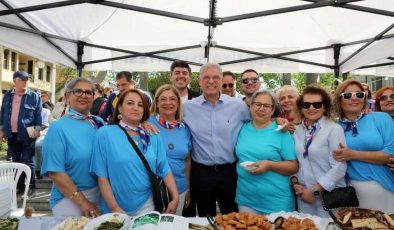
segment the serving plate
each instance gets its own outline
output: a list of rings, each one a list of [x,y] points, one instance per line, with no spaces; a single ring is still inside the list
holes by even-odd
[[[364,228],[375,229],[394,229],[394,222],[393,218],[389,215],[382,212],[378,210],[367,209],[357,208],[344,208],[339,210],[336,214],[337,219],[339,224],[342,229],[351,230],[366,229]]]
[[[127,229],[130,224],[131,221],[129,216],[123,213],[107,213],[91,220],[83,229],[86,230],[94,230],[100,226],[103,223],[107,221],[116,221],[123,222],[123,225],[121,229],[120,227],[120,230],[124,230]]]

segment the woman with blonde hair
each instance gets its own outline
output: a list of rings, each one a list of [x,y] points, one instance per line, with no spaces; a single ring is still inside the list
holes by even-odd
[[[149,121],[159,129],[163,140],[169,164],[174,176],[177,187],[180,197],[176,213],[178,215],[182,215],[182,210],[184,206],[187,207],[190,203],[190,195],[189,191],[190,185],[190,178],[191,160],[190,151],[192,146],[191,141],[191,135],[189,129],[182,120],[183,116],[181,98],[178,90],[172,85],[166,84],[157,89],[154,100]]]
[[[334,97],[334,102],[335,110],[339,117],[339,123],[345,131],[345,135],[347,147],[343,144],[340,144],[339,148],[333,151],[334,160],[347,162],[347,174],[350,179],[351,184],[355,187],[360,203],[361,208],[377,209],[387,213],[394,213],[394,174],[387,165],[390,157],[394,156],[394,125],[391,118],[387,113],[377,112],[365,113],[365,108],[367,105],[367,98],[362,84],[354,80],[346,80],[337,87]]]
[[[301,117],[297,108],[297,106],[296,102],[299,96],[296,88],[292,86],[288,85],[284,86],[278,90],[277,94],[279,99],[279,104],[281,108],[282,112],[278,117],[287,119],[289,121],[289,125],[287,129],[289,132],[294,133],[297,123],[298,125],[301,121]]]

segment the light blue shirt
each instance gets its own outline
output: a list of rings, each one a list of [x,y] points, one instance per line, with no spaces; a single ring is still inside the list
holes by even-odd
[[[98,131],[94,142],[93,156],[90,166],[90,172],[100,177],[108,179],[114,196],[119,206],[127,213],[135,213],[140,209],[152,194],[152,187],[149,175],[141,160],[129,142],[124,132],[116,125],[103,127]],[[149,144],[147,150],[143,153],[153,172],[164,179],[171,170],[167,162],[165,149],[160,135],[151,135]],[[108,213],[110,211],[104,199],[100,198],[100,208],[103,213]],[[142,149],[142,144],[139,136],[132,137],[137,143],[139,149]]]
[[[394,155],[394,124],[391,118],[387,113],[381,112],[373,112],[366,115],[358,121],[358,134],[354,137],[351,131],[345,133],[346,141],[349,148],[354,150],[365,151],[382,151],[388,154]],[[394,174],[387,165],[381,165],[360,161],[348,161],[348,167],[347,172],[350,179],[358,181],[375,181],[389,191],[394,192]],[[345,129],[347,125],[341,124],[341,126]]]
[[[309,188],[318,183],[326,190],[330,191],[336,187],[342,187],[346,186],[345,176],[347,167],[345,162],[336,161],[333,157],[333,150],[338,148],[340,142],[346,145],[346,142],[343,129],[338,124],[323,117],[318,122],[316,131],[315,132],[310,146],[308,150],[308,157],[303,157],[305,138],[307,132],[309,132],[306,128],[303,122],[297,126],[293,136],[295,142],[297,157],[299,164],[299,170],[297,175],[299,183]]]
[[[152,124],[159,128],[160,132],[160,136],[162,137],[167,155],[167,159],[170,166],[172,172],[174,176],[177,187],[179,193],[185,192],[188,188],[188,182],[186,176],[186,159],[190,152],[191,148],[191,136],[189,128],[187,126],[183,127],[178,127],[174,129],[167,129],[160,125],[155,117],[150,117],[149,120]]]
[[[89,173],[89,167],[92,154],[94,137],[97,131],[89,122],[74,119],[68,116],[64,116],[51,124],[45,137],[43,145],[43,161],[41,171],[42,175],[46,176],[48,172],[62,172],[67,174],[71,179],[79,190],[83,191],[92,188],[97,187],[97,178]],[[50,206],[54,207],[64,196],[55,185],[53,185],[50,200]]]
[[[220,97],[214,106],[209,102],[202,95],[192,100],[184,102],[184,119],[190,129],[192,136],[192,142],[193,146],[192,151],[192,156],[193,160],[201,164],[208,165],[223,164],[235,162],[234,148],[237,140],[238,134],[244,122],[251,119],[249,109],[242,100],[230,97],[224,94],[220,94]]]
[[[261,174],[253,174],[240,166],[240,163],[248,161],[257,162],[264,160],[278,162],[296,160],[296,156],[294,146],[294,142],[289,132],[275,131],[278,126],[275,121],[266,128],[260,129],[254,128],[251,122],[247,122],[241,129],[236,147],[236,154],[239,160],[237,164],[237,171],[238,177],[236,195],[236,202],[240,205],[252,208],[262,213],[272,213],[282,211],[286,211],[290,212],[295,210],[295,199],[290,185],[289,176],[270,170]]]

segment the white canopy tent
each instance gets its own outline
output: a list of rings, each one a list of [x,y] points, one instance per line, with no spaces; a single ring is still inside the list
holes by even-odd
[[[360,73],[378,73],[381,67],[386,75],[394,75],[392,57],[394,53],[394,2],[390,0],[309,0],[305,1],[291,0],[182,0],[62,0],[0,0],[0,43],[44,60],[62,64],[80,69],[97,70],[168,71],[171,61],[178,59],[188,61],[194,70],[206,62],[218,62],[225,70],[242,71],[247,68],[253,68],[260,72],[306,72],[310,73],[335,72],[336,76],[340,73],[356,70]]]

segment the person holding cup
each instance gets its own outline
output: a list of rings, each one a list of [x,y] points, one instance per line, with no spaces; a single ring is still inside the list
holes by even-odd
[[[30,76],[25,71],[16,71],[13,75],[14,88],[5,93],[1,107],[0,120],[0,140],[4,141],[7,140],[8,148],[7,153],[7,157],[12,159],[12,161],[26,164],[30,167],[32,174],[29,187],[28,195],[33,195],[35,188],[35,180],[33,159],[35,150],[34,148],[36,139],[40,136],[40,130],[36,130],[33,126],[41,127],[42,123],[41,113],[42,105],[39,94],[33,91],[28,87]],[[24,182],[25,176],[23,173],[17,184],[17,193],[20,194],[24,192],[25,188]]]

